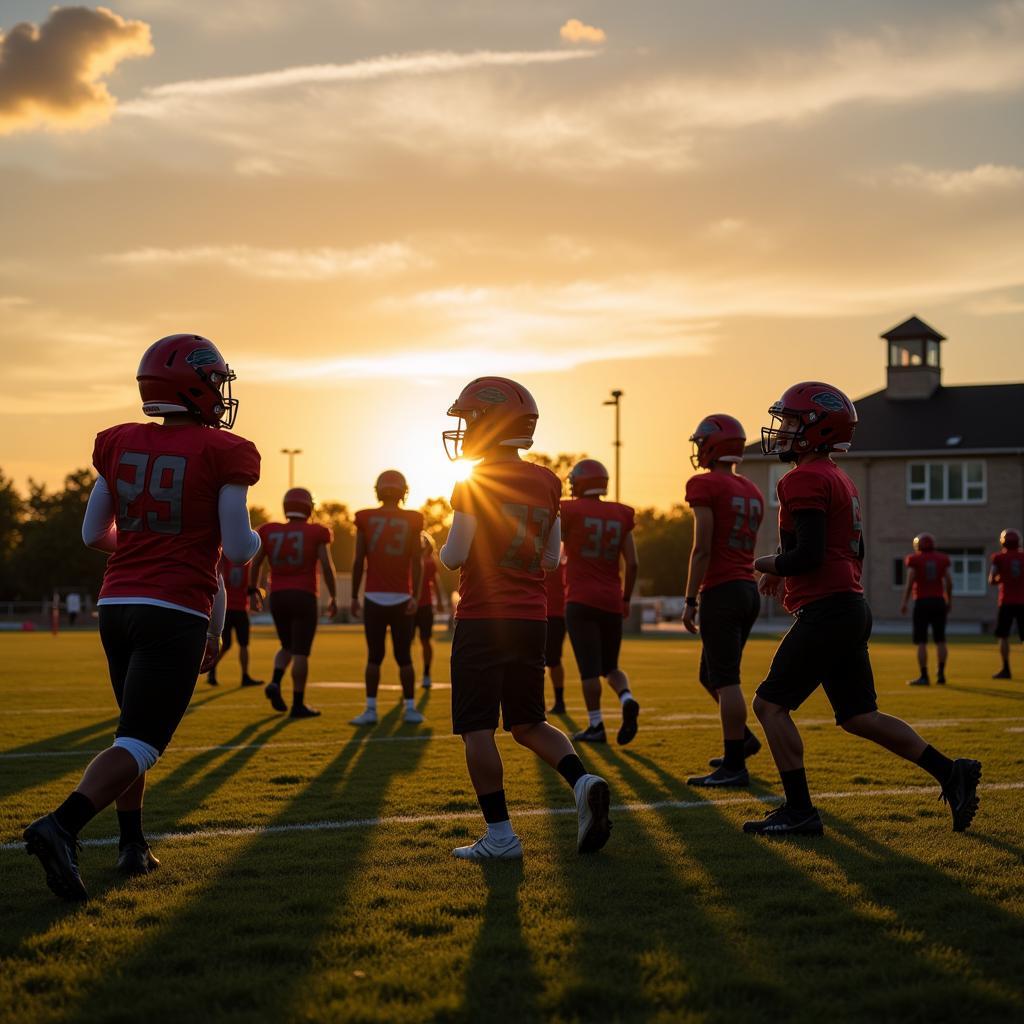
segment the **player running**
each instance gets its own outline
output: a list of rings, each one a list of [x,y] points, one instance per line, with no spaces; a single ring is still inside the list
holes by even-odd
[[[750,785],[745,760],[761,749],[761,744],[746,725],[746,704],[740,686],[740,671],[743,649],[761,607],[753,570],[754,552],[764,509],[764,498],[755,484],[735,471],[742,458],[747,435],[738,420],[725,414],[714,414],[703,419],[690,439],[692,446],[691,462],[695,469],[709,470],[689,478],[684,498],[694,511],[694,540],[689,564],[683,625],[692,634],[700,632],[702,648],[698,679],[719,705],[724,741],[724,756],[712,760],[713,773],[687,779],[690,786],[737,787]]]
[[[993,679],[1011,679],[1009,659],[1010,643],[1009,639],[1012,628],[1016,622],[1019,639],[1024,642],[1024,554],[1021,550],[1020,534],[1014,529],[1004,529],[1000,536],[1001,551],[992,556],[989,578],[990,585],[998,585],[998,613],[995,635],[999,640],[1002,668],[994,675]]]
[[[425,530],[421,535],[422,574],[415,619],[415,627],[418,633],[421,645],[424,665],[421,686],[429,690],[432,686],[431,670],[433,657],[432,637],[435,613],[443,613],[445,609],[443,591],[438,580],[438,566],[435,543]]]
[[[603,743],[607,741],[601,708],[601,678],[605,677],[620,701],[622,717],[617,739],[619,745],[629,744],[637,733],[640,706],[631,693],[628,676],[618,667],[624,617],[628,615],[639,566],[633,537],[634,511],[629,505],[601,500],[607,493],[609,478],[607,469],[597,460],[583,459],[570,471],[571,499],[561,501],[562,535],[567,561],[566,625],[582,681],[582,687],[589,720],[587,727],[574,735],[574,741]],[[620,580],[619,559],[625,562],[625,580]]]
[[[113,745],[92,760],[77,786],[54,811],[34,821],[24,832],[27,851],[41,861],[50,890],[69,902],[88,899],[78,866],[78,835],[87,823],[112,802],[116,804],[120,833],[117,869],[124,875],[146,874],[158,866],[143,832],[142,811],[146,774],[166,748],[188,706],[200,672],[211,668],[217,657],[225,607],[224,589],[216,571],[222,548],[235,563],[244,564],[258,551],[260,541],[250,528],[246,490],[259,479],[260,456],[251,442],[229,433],[239,406],[231,394],[232,372],[212,342],[198,335],[176,334],[157,341],[143,355],[137,375],[145,415],[163,419],[161,424],[124,423],[98,433],[92,457],[98,476],[89,500],[81,535],[88,546],[110,553],[99,598],[99,630],[120,715]]]
[[[952,580],[949,555],[935,549],[935,539],[930,533],[920,533],[913,541],[913,552],[905,557],[906,578],[900,609],[901,614],[906,614],[910,596],[914,597],[913,620],[913,641],[917,646],[919,676],[906,684],[912,686],[930,686],[927,656],[928,632],[931,628],[937,651],[937,666],[936,685],[946,684],[945,669],[948,651],[945,636],[946,622],[952,603]]]
[[[554,703],[547,713],[552,714],[567,714],[564,699],[564,684],[565,670],[562,662],[562,658],[566,628],[565,613],[567,576],[566,571],[567,562],[563,551],[560,556],[559,563],[555,570],[547,574],[546,581],[547,613],[547,637],[545,651],[545,665],[550,673],[554,694]]]
[[[241,686],[264,686],[263,681],[248,676],[250,628],[249,607],[251,598],[260,599],[251,593],[249,582],[249,570],[247,566],[233,563],[226,556],[222,556],[217,570],[224,581],[226,596],[226,613],[221,648],[216,662],[207,675],[209,685],[218,686],[216,668],[232,646],[232,632],[237,639],[239,658],[242,673]]]
[[[451,659],[453,732],[463,737],[469,774],[487,825],[487,833],[474,844],[454,849],[457,858],[477,860],[521,858],[523,848],[510,823],[503,784],[503,766],[495,740],[500,708],[505,729],[559,773],[573,789],[578,817],[577,849],[582,854],[602,849],[610,835],[608,785],[602,778],[587,772],[566,735],[546,722],[544,707],[544,657],[547,609],[544,575],[558,566],[560,541],[559,518],[560,481],[549,469],[521,460],[518,450],[531,448],[539,410],[529,392],[516,382],[500,377],[483,377],[468,383],[447,413],[459,419],[459,428],[444,432],[445,449],[451,459],[479,459],[470,478],[456,485],[452,497],[453,523],[440,557],[445,567],[462,569]]]
[[[765,731],[784,788],[785,803],[758,820],[744,823],[744,832],[772,835],[822,835],[822,821],[811,801],[803,761],[803,742],[791,715],[821,684],[835,712],[836,723],[851,734],[869,739],[920,767],[940,782],[942,798],[951,806],[954,831],[965,831],[977,811],[981,762],[963,758],[952,760],[932,747],[904,721],[878,712],[868,645],[873,620],[861,584],[864,549],[860,498],[852,480],[831,460],[830,453],[849,449],[857,422],[856,410],[846,395],[833,386],[815,381],[792,385],[769,410],[773,425],[762,430],[762,450],[794,465],[778,482],[780,553],[756,559],[754,568],[763,575],[758,585],[761,593],[774,597],[782,590],[784,606],[796,619],[777,649],[766,680],[759,687],[752,706]]]
[[[330,528],[309,521],[314,511],[313,497],[306,488],[290,488],[282,499],[286,522],[262,524],[258,530],[263,542],[263,550],[251,567],[251,583],[254,589],[259,590],[264,558],[269,565],[270,610],[281,646],[274,657],[272,678],[263,691],[276,712],[289,711],[281,692],[281,682],[287,669],[291,665],[293,696],[290,718],[305,719],[318,717],[322,712],[307,705],[304,698],[309,669],[309,658],[319,619],[318,597],[319,593],[318,566],[330,596],[327,613],[329,620],[336,616],[336,574],[330,548],[333,538]]]
[[[398,666],[404,701],[403,722],[420,725],[425,718],[415,706],[415,670],[412,662],[411,647],[423,569],[420,551],[424,520],[421,512],[400,508],[409,491],[403,473],[390,469],[380,474],[375,485],[380,507],[356,512],[356,544],[352,572],[351,615],[363,618],[368,657],[365,672],[366,709],[349,723],[358,727],[377,724],[377,696],[388,628],[391,632],[392,650]],[[367,568],[365,602],[361,607],[358,597],[365,564]]]

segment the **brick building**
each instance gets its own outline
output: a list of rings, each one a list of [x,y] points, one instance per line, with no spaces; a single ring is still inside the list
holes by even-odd
[[[865,525],[865,592],[877,619],[898,619],[903,581],[903,558],[911,549],[913,535],[925,531],[935,535],[937,546],[951,556],[954,587],[952,620],[989,629],[995,617],[995,591],[987,585],[988,562],[1002,529],[1024,525],[1024,383],[943,387],[941,352],[945,337],[915,316],[882,335],[886,345],[887,381],[885,389],[855,400],[859,423],[850,452],[836,459],[860,489]],[[742,472],[761,487],[767,498],[766,525],[771,523],[777,506],[775,483],[788,466],[761,454],[759,444],[748,447]],[[767,540],[773,533],[767,527],[762,536]],[[767,607],[766,614],[778,614],[777,608]]]

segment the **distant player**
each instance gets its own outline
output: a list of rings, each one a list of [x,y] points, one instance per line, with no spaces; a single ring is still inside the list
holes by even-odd
[[[503,784],[503,767],[495,739],[500,709],[505,730],[557,771],[573,789],[578,818],[577,849],[582,854],[603,848],[610,834],[608,785],[602,778],[587,772],[566,735],[546,723],[544,707],[544,657],[547,609],[544,574],[559,564],[559,479],[547,469],[520,459],[519,450],[531,447],[538,414],[536,403],[525,387],[503,377],[483,377],[468,383],[447,413],[459,419],[459,428],[443,432],[448,457],[480,460],[469,479],[456,485],[452,498],[453,524],[440,556],[444,566],[462,569],[451,660],[453,732],[463,737],[468,770],[488,829],[476,843],[453,850],[457,858],[477,860],[521,858],[523,847],[511,827]]]
[[[565,613],[567,576],[566,571],[567,562],[563,552],[555,570],[547,574],[546,581],[547,609],[547,636],[545,652],[545,664],[550,675],[554,693],[554,702],[548,714],[566,714],[566,707],[564,701],[564,683],[565,671],[562,661],[563,650],[566,631]]]
[[[622,718],[616,741],[621,745],[629,744],[637,733],[640,706],[631,692],[628,677],[618,666],[624,618],[628,615],[639,566],[633,536],[634,510],[628,505],[602,500],[608,489],[609,475],[602,463],[587,458],[576,464],[570,474],[572,500],[561,501],[562,536],[567,560],[566,626],[582,681],[582,687],[589,720],[588,726],[573,736],[577,742],[607,742],[601,707],[601,677],[605,678],[620,701]],[[625,563],[625,580],[620,578],[620,560]]]
[[[852,480],[831,460],[830,453],[849,449],[857,422],[856,410],[846,395],[833,386],[815,381],[792,385],[769,410],[773,425],[762,430],[762,450],[794,465],[778,482],[780,554],[758,557],[754,569],[764,574],[759,583],[761,593],[774,597],[782,591],[783,604],[796,618],[777,650],[765,681],[759,686],[753,705],[766,735],[785,790],[785,803],[758,820],[744,823],[744,832],[779,836],[823,833],[823,824],[810,798],[803,760],[803,742],[791,715],[822,684],[839,726],[851,734],[868,739],[928,771],[940,784],[942,798],[950,804],[955,832],[967,829],[977,810],[981,763],[970,759],[951,760],[929,745],[904,721],[878,712],[868,645],[873,620],[861,587],[864,547],[860,498]]]
[[[443,613],[445,609],[443,591],[438,580],[438,566],[435,543],[429,534],[424,531],[421,536],[422,575],[415,618],[415,627],[418,633],[422,650],[423,664],[422,688],[429,690],[432,686],[431,670],[433,658],[432,636],[435,613]]]
[[[389,469],[379,475],[375,485],[380,507],[360,510],[355,514],[356,542],[352,573],[351,615],[363,618],[368,655],[365,671],[366,709],[349,723],[358,726],[374,725],[377,721],[377,699],[381,665],[384,660],[387,634],[390,628],[393,655],[398,665],[404,701],[403,721],[410,724],[421,724],[425,718],[415,706],[415,674],[411,652],[423,567],[420,551],[424,520],[421,512],[400,508],[409,491],[403,473]],[[361,606],[358,597],[365,565],[366,571],[365,601]]]
[[[683,625],[692,634],[699,630],[702,644],[699,680],[719,705],[724,739],[724,757],[712,759],[712,774],[688,778],[688,785],[730,787],[750,785],[745,759],[760,750],[761,744],[746,725],[746,703],[740,687],[740,669],[743,649],[761,608],[753,568],[755,546],[764,511],[764,498],[755,484],[735,471],[742,458],[747,435],[738,420],[723,413],[705,417],[691,437],[693,467],[709,471],[697,474],[687,481],[685,496],[694,513],[694,540],[689,564]]]
[[[1011,679],[1009,659],[1010,633],[1015,622],[1019,639],[1024,641],[1024,554],[1021,550],[1020,533],[1014,529],[1004,529],[1000,537],[1002,550],[992,556],[989,578],[990,585],[998,585],[998,613],[995,635],[999,640],[999,647],[1003,667],[992,677],[996,679]]]
[[[309,658],[319,619],[319,593],[318,566],[330,596],[327,612],[329,620],[336,616],[336,574],[330,548],[334,536],[328,527],[308,521],[314,513],[314,500],[309,490],[299,487],[287,490],[283,500],[285,522],[263,524],[258,530],[263,542],[263,550],[251,568],[251,585],[258,590],[264,558],[269,566],[269,604],[280,647],[274,658],[272,679],[263,690],[275,711],[284,712],[289,710],[282,696],[281,682],[290,664],[293,686],[293,696],[290,718],[305,719],[319,716],[322,712],[307,705],[304,698],[309,672]]]
[[[248,676],[250,630],[249,607],[250,601],[249,566],[233,564],[226,556],[222,556],[218,570],[224,581],[227,608],[221,647],[217,661],[208,673],[207,682],[214,686],[218,685],[216,668],[232,646],[232,632],[237,639],[239,657],[242,673],[241,686],[263,686],[263,681]]]
[[[946,684],[945,669],[947,658],[947,646],[945,636],[946,622],[952,603],[952,580],[949,555],[935,549],[935,539],[930,533],[920,533],[913,541],[914,552],[905,557],[906,579],[900,609],[901,614],[906,614],[910,596],[914,597],[913,620],[913,641],[917,646],[919,676],[907,684],[911,686],[930,686],[927,656],[927,646],[929,626],[936,645],[937,657],[936,685]]]
[[[146,774],[166,748],[190,702],[198,676],[216,661],[225,608],[224,590],[216,571],[222,548],[235,562],[246,563],[259,549],[259,538],[250,530],[246,490],[259,479],[260,456],[251,442],[229,433],[239,404],[231,395],[232,372],[212,342],[198,335],[178,334],[158,340],[143,355],[137,375],[145,415],[162,418],[162,424],[124,423],[98,433],[92,457],[98,477],[89,500],[81,535],[88,546],[110,553],[99,598],[99,630],[120,715],[113,745],[92,760],[74,791],[52,812],[33,822],[24,832],[27,850],[41,861],[49,888],[65,901],[87,899],[77,860],[78,836],[84,825],[114,801],[121,831],[117,869],[124,875],[146,874],[158,866],[142,831],[142,809]]]

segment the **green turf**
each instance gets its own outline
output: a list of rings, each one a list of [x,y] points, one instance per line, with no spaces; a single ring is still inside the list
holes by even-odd
[[[481,832],[458,741],[451,738],[446,687],[424,696],[425,728],[400,724],[396,690],[382,690],[380,726],[357,734],[346,722],[363,704],[357,688],[313,687],[309,699],[325,711],[319,720],[291,723],[272,713],[259,690],[239,690],[237,662],[229,655],[216,691],[202,684],[166,757],[151,772],[146,818],[150,834],[424,814],[428,820],[233,836],[196,836],[153,842],[163,868],[150,878],[124,882],[113,873],[114,848],[88,845],[81,858],[92,901],[69,909],[50,896],[36,861],[15,850],[0,850],[0,1021],[218,1022],[223,1021],[815,1021],[1009,1021],[1024,1014],[1024,789],[988,788],[971,832],[957,836],[929,778],[914,767],[835,729],[820,694],[801,711],[812,791],[842,795],[820,800],[827,836],[785,843],[744,836],[739,824],[765,810],[754,798],[779,792],[767,752],[752,760],[752,791],[709,796],[684,785],[721,746],[713,704],[695,682],[698,645],[676,637],[627,641],[622,658],[643,707],[640,734],[631,747],[583,750],[588,766],[608,777],[616,804],[697,801],[701,806],[618,811],[610,845],[596,857],[577,857],[573,815],[525,814],[526,809],[569,808],[571,795],[562,780],[503,737],[510,809],[525,850],[523,865],[456,863],[449,850]],[[45,756],[0,759],[0,843],[14,843],[27,821],[54,806],[73,786],[90,753],[106,745],[116,719],[95,634],[0,636],[0,752]],[[910,645],[878,644],[873,651],[881,706],[913,722],[942,751],[983,759],[986,784],[1024,783],[1024,682],[993,682],[994,648],[977,644],[953,645],[949,687],[908,690],[903,682],[915,669]],[[349,682],[361,678],[362,638],[352,630],[321,630],[315,647],[312,680]],[[755,681],[766,668],[774,644],[757,639],[748,647],[745,678]],[[267,630],[254,636],[254,675],[267,674],[274,644]],[[115,816],[107,810],[87,828],[86,840],[115,835]],[[569,671],[570,727],[585,721],[575,672]],[[440,643],[434,680],[446,683],[448,647]],[[870,797],[869,791],[905,788],[910,792]]]

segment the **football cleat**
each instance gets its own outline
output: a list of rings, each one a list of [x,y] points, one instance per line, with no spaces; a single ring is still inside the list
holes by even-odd
[[[1005,667],[991,677],[994,679],[1011,679],[1012,677],[1009,669]]]
[[[424,715],[418,710],[414,708],[407,708],[403,714],[403,722],[407,724],[422,724],[425,720]]]
[[[926,675],[922,675],[915,679],[907,682],[907,686],[930,686],[930,681]]]
[[[937,675],[936,681],[936,685],[946,685],[947,680],[944,674],[941,673]]]
[[[211,686],[218,686],[218,681],[216,675],[211,671],[207,676],[207,683]]]
[[[23,833],[27,853],[38,858],[45,871],[47,885],[56,896],[67,901],[84,901],[89,897],[80,875],[77,856],[80,844],[59,825],[54,815],[50,813],[31,823]]]
[[[692,786],[707,787],[744,787],[749,786],[749,775],[746,768],[738,770],[727,769],[722,765],[709,775],[691,777],[687,779],[687,784]]]
[[[428,675],[424,675],[421,685],[422,689],[426,689],[428,690],[432,688],[432,678]]]
[[[280,684],[268,683],[264,689],[264,694],[270,702],[274,710],[278,712],[286,712],[288,708],[282,697],[281,693]]]
[[[813,807],[803,810],[792,809],[784,804],[765,813],[763,819],[744,822],[743,828],[744,833],[774,836],[800,835],[821,836],[823,832],[823,825],[817,809]]]
[[[596,775],[588,773],[580,778],[573,787],[577,806],[578,825],[577,849],[580,854],[595,852],[601,849],[607,842],[610,835],[612,825],[609,819],[610,793],[607,783],[604,779]]]
[[[982,767],[980,761],[964,758],[954,760],[952,773],[942,788],[940,799],[948,803],[953,816],[953,829],[958,832],[965,831],[970,825],[978,809],[979,799],[976,791],[981,777]]]
[[[242,687],[265,686],[264,681],[255,679],[247,675],[242,677],[241,685]]]
[[[522,845],[518,837],[513,834],[510,838],[499,839],[486,834],[471,845],[456,848],[452,851],[454,856],[459,859],[479,861],[497,859],[521,859],[523,855]]]
[[[578,732],[573,735],[573,740],[578,742],[599,743],[607,743],[607,738],[604,724],[602,722],[595,725],[589,726],[585,729]]]
[[[160,864],[159,860],[152,854],[148,843],[131,842],[120,849],[116,864],[117,871],[122,875],[130,877],[148,874],[158,868]]]
[[[567,710],[564,701],[556,701],[548,711],[547,714],[554,714],[563,715],[567,714]]]
[[[305,719],[318,717],[321,715],[321,711],[302,704],[297,704],[292,707],[289,717],[293,719]]]
[[[617,744],[624,746],[631,742],[637,733],[640,707],[636,699],[628,698],[622,707],[622,720],[617,737]]]
[[[355,726],[369,726],[376,725],[378,720],[376,710],[367,709],[348,723]]]
[[[755,735],[751,734],[745,741],[744,746],[744,755],[745,759],[752,757],[762,749],[762,744]],[[713,768],[721,767],[724,763],[724,757],[719,756],[709,760],[709,766]]]

